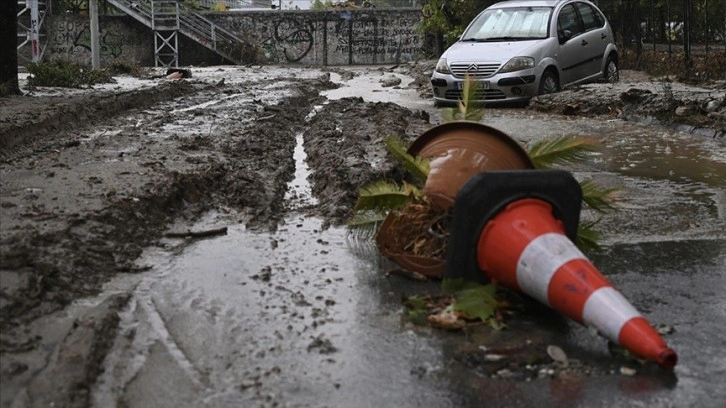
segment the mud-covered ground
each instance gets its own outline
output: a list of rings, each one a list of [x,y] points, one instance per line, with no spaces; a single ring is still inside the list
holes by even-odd
[[[156,245],[164,237],[199,233],[189,229],[201,215],[213,210],[252,229],[274,230],[287,212],[283,198],[295,170],[293,152],[297,135],[303,133],[315,204],[302,209],[337,225],[349,218],[358,188],[374,180],[399,175],[384,150],[382,139],[394,133],[411,141],[438,121],[429,110],[413,110],[388,102],[371,103],[355,96],[328,101],[320,93],[337,87],[328,71],[255,67],[224,67],[181,81],[145,80],[128,87],[121,84],[80,91],[40,89],[26,96],[0,99],[0,347],[3,407],[21,399],[28,405],[87,406],[89,389],[99,373],[126,298],[119,295],[76,320],[71,327],[58,328],[60,349],[54,356],[55,362],[36,368],[27,358],[46,343],[32,325],[76,300],[99,292],[102,284],[118,273],[143,271],[135,262],[145,248]],[[722,138],[726,129],[726,98],[723,84],[712,84],[707,88],[686,87],[624,73],[622,83],[589,85],[533,100],[530,109],[572,115],[605,115],[686,126],[701,135]],[[409,66],[368,68],[362,71],[389,92],[398,88],[388,75],[392,72],[410,73],[417,79],[408,86],[428,100],[428,62]],[[331,68],[344,82],[361,74]],[[23,399],[15,397],[21,388],[26,390]],[[230,77],[244,77],[245,81],[231,81]]]

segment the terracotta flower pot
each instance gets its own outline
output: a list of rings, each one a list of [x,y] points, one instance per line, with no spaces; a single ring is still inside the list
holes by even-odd
[[[431,201],[445,211],[451,207],[460,188],[475,174],[489,170],[503,170],[532,169],[533,165],[529,156],[519,143],[503,132],[481,123],[468,121],[457,121],[443,124],[430,129],[418,137],[408,149],[408,154],[430,158],[430,171],[423,192]],[[379,249],[383,255],[393,260],[402,267],[430,278],[441,278],[445,269],[445,260],[407,253],[403,249],[408,243],[402,242],[399,236],[396,215],[391,212],[383,223],[376,238]]]
[[[475,174],[489,170],[503,170],[532,169],[533,165],[527,153],[519,143],[500,130],[477,122],[465,121],[455,121],[446,123],[432,128],[421,135],[413,142],[407,152],[412,155],[430,158],[430,172],[423,191],[426,196],[444,209],[451,207],[460,188]]]

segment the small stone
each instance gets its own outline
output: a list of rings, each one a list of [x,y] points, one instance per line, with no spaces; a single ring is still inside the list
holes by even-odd
[[[484,360],[488,362],[495,362],[500,361],[506,358],[506,356],[498,354],[487,354],[484,356]]]
[[[620,373],[623,375],[629,376],[633,376],[636,374],[636,370],[632,368],[623,366],[621,367],[620,368]]]
[[[563,350],[559,347],[554,345],[547,346],[547,352],[550,357],[556,362],[566,365],[568,364],[568,360],[567,356]]]

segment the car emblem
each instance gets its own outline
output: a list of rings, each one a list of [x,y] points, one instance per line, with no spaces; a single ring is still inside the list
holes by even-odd
[[[471,73],[475,73],[478,72],[478,68],[477,64],[472,64],[468,66],[467,71],[467,72]]]

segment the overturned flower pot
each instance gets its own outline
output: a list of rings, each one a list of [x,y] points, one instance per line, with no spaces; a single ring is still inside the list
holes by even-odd
[[[505,133],[495,128],[477,122],[465,121],[454,121],[437,126],[425,132],[414,141],[407,152],[411,155],[425,157],[430,160],[430,172],[423,190],[424,194],[442,208],[447,209],[453,205],[457,192],[472,176],[484,171],[501,170],[532,169],[533,165],[529,156],[521,145]]]
[[[427,200],[401,212],[390,212],[380,229],[375,240],[381,253],[409,271],[418,273],[428,278],[442,278],[445,267],[444,254],[446,249],[448,210],[453,206],[456,195],[462,186],[474,175],[484,171],[530,169],[534,167],[526,151],[513,139],[502,131],[477,122],[465,121],[455,121],[436,126],[419,136],[408,149],[408,153],[414,156],[427,157],[430,161],[430,170],[423,192]],[[440,257],[436,254],[436,250],[441,251]]]

